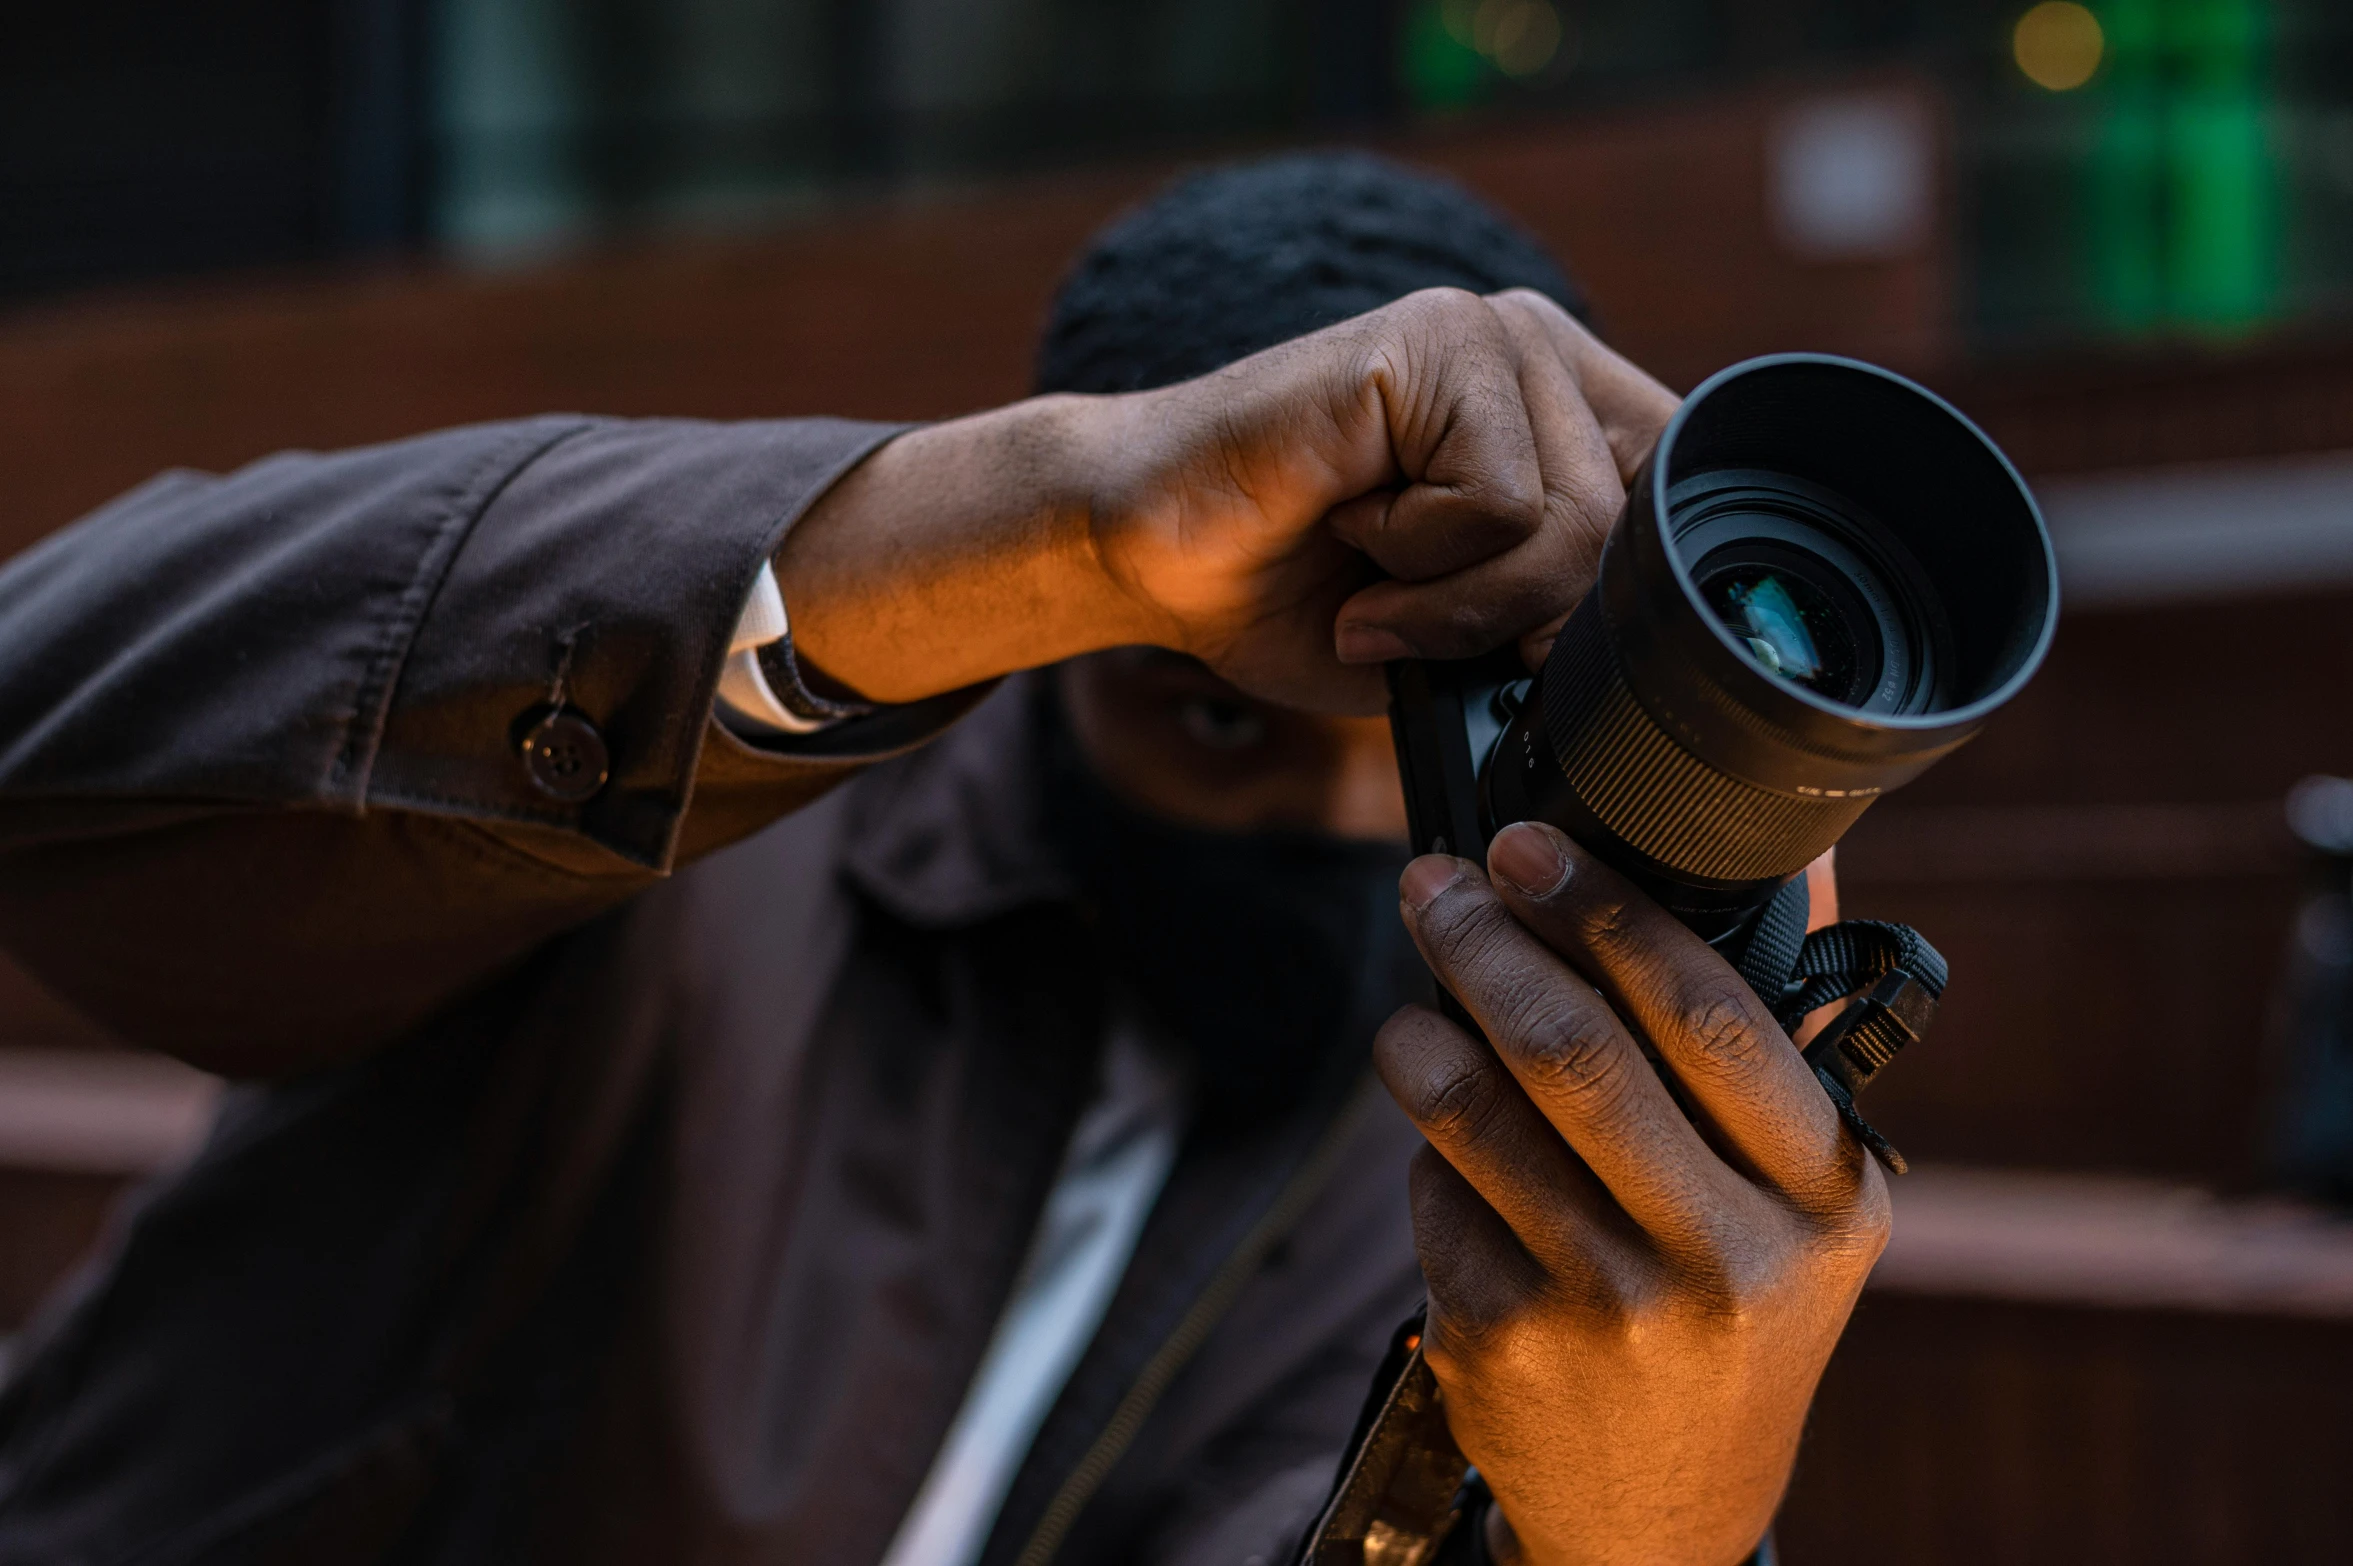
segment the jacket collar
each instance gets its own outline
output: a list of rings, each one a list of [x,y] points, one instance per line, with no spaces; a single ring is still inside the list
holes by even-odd
[[[843,870],[861,889],[895,915],[916,926],[943,928],[977,923],[1038,902],[1071,900],[1076,884],[1045,820],[1044,708],[1050,671],[1013,676],[943,736],[910,754],[879,765],[853,783],[845,837]]]

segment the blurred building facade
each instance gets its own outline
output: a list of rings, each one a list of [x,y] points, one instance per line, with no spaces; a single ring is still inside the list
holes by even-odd
[[[1860,252],[1897,243],[1932,193],[1906,163],[1929,130],[1949,144],[1954,327],[1972,347],[2001,352],[2176,335],[2230,338],[2353,311],[2353,11],[2325,0],[1192,0],[243,0],[195,9],[144,0],[99,0],[14,17],[0,86],[0,297],[32,298],[103,281],[399,250],[512,261],[619,234],[758,226],[856,201],[1116,158],[1165,158],[1331,134],[1393,133],[1443,123],[1557,120],[1863,70],[1900,68],[1935,88],[1934,128],[1848,117],[1790,130],[1789,232],[1801,243]]]

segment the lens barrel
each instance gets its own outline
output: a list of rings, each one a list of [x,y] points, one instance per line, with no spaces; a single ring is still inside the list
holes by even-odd
[[[2058,612],[2056,565],[2041,517],[2026,487],[2002,453],[1956,409],[1900,376],[1859,362],[1812,354],[1746,361],[1712,377],[1683,403],[1633,487],[1591,593],[1568,620],[1534,686],[1505,695],[1509,717],[1479,779],[1486,830],[1526,818],[1553,821],[1707,936],[1734,930],[1796,871],[1834,844],[1871,803],[1961,745],[2032,676],[2048,648]]]

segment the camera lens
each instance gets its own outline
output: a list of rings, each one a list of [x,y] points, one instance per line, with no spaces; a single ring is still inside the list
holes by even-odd
[[[2056,566],[2033,499],[1999,450],[1949,405],[1895,374],[1843,359],[1787,354],[1740,365],[1711,379],[1684,403],[1634,485],[1591,594],[1565,625],[1542,673],[1491,752],[1480,782],[1488,831],[1517,819],[1551,819],[1710,936],[1735,927],[1782,882],[1834,843],[1869,804],[1960,745],[2033,674],[2047,648],[2057,613]]]

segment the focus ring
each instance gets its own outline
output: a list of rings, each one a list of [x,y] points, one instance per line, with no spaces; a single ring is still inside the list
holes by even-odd
[[[1757,881],[1790,875],[1834,845],[1873,798],[1808,799],[1761,789],[1718,771],[1690,754],[1654,721],[1631,690],[1606,639],[1605,617],[1592,605],[1566,623],[1543,679],[1544,725],[1567,785],[1600,822],[1630,846],[1677,873],[1722,882]]]

